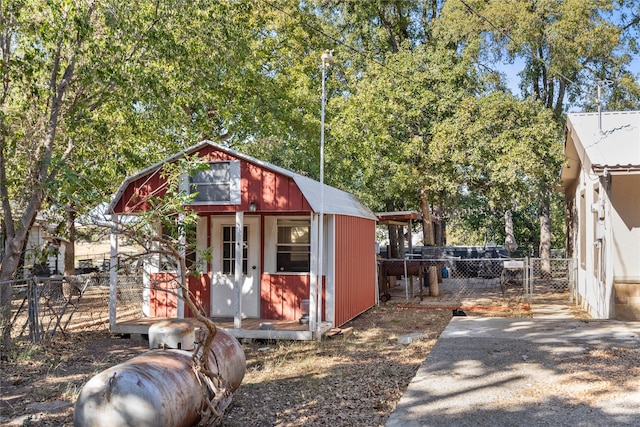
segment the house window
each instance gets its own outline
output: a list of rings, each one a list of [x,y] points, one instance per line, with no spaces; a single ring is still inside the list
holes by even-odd
[[[236,235],[236,226],[223,226],[222,257],[223,274],[229,274],[227,275],[235,274],[235,257],[236,251],[235,247]],[[243,255],[242,266],[243,274],[247,275],[247,262],[248,246],[247,242],[248,234],[248,229],[245,225],[243,228]]]
[[[221,161],[219,162],[211,162],[208,169],[196,171],[193,175],[188,177],[188,190],[189,194],[195,195],[192,204],[236,204],[240,203],[240,169],[239,162],[235,161]]]
[[[278,272],[310,272],[310,220],[291,220],[279,219],[277,223],[277,268]]]

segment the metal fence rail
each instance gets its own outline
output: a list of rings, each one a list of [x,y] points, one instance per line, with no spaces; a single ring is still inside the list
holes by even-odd
[[[406,280],[406,285],[402,285],[404,292],[396,292],[396,297],[404,295],[406,300],[421,295],[429,296],[429,279],[427,271],[430,265],[438,265],[438,294],[437,301],[450,304],[463,305],[469,304],[478,305],[510,305],[553,297],[570,299],[567,292],[573,289],[571,260],[563,258],[544,259],[538,258],[479,258],[473,259],[443,258],[441,259],[414,259],[406,260],[407,264],[423,262],[422,281],[416,279]]]
[[[109,272],[101,272],[71,276],[33,277],[26,279],[0,282],[0,286],[10,286],[12,291],[9,321],[2,317],[0,325],[2,332],[8,325],[12,341],[25,340],[37,342],[51,337],[58,333],[64,334],[71,330],[92,330],[109,329]],[[142,310],[142,274],[138,271],[118,273],[119,286],[117,296],[118,318],[138,317]]]

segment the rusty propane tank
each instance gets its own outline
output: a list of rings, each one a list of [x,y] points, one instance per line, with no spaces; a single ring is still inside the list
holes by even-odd
[[[207,387],[208,381],[193,368],[193,351],[156,349],[147,352],[128,361],[110,368],[96,375],[85,384],[76,401],[74,411],[74,427],[115,427],[119,426],[180,427],[192,426],[201,419],[203,410],[207,408],[207,401],[212,399],[212,389]],[[209,356],[209,368],[224,381],[228,393],[233,393],[240,385],[246,371],[246,360],[243,350],[236,339],[224,331],[218,330],[213,342]]]

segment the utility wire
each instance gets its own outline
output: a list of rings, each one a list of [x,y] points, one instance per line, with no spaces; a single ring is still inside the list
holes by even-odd
[[[373,57],[373,54],[365,50],[361,50],[354,47],[329,34],[323,30],[309,23],[302,19],[299,19],[277,5],[267,0],[258,0],[292,19],[300,21],[303,25],[316,32],[326,37],[335,43],[344,47],[355,54],[359,55],[365,59],[373,62],[397,75],[409,80],[413,80],[410,76],[390,67],[383,62]]]
[[[408,75],[393,68],[381,61],[373,57],[373,53],[358,49],[344,42],[338,38],[315,26],[302,19],[299,19],[288,12],[281,7],[268,0],[258,0],[292,19],[299,21],[305,26],[315,32],[324,36],[333,42],[362,57],[377,64],[393,73],[410,81],[413,80],[412,76]],[[501,35],[516,45],[528,49],[526,44],[518,40],[492,22],[491,20],[477,11],[465,0],[459,0],[467,9],[470,12],[478,17],[485,22]],[[573,84],[575,87],[580,88],[578,84],[555,67],[549,65],[548,68],[561,78],[567,83]],[[544,65],[547,66],[543,59],[539,58],[531,51],[532,58]]]
[[[476,11],[473,7],[468,4],[466,0],[459,0],[470,12],[478,17],[487,23],[496,31],[516,45],[520,46],[527,49],[527,44],[514,39],[509,33],[508,33],[494,24],[493,22],[483,15]],[[578,84],[570,78],[565,75],[560,71],[553,66],[549,65],[549,70],[553,71],[568,83],[575,85],[575,87],[580,88]],[[536,56],[532,48],[531,51],[531,55],[533,59],[537,61],[546,66],[547,64],[541,59]]]

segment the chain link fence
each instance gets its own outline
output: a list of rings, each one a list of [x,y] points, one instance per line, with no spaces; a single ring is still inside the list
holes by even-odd
[[[394,297],[407,300],[417,297],[430,297],[429,268],[437,268],[438,288],[438,296],[430,298],[426,301],[454,305],[514,305],[550,298],[562,299],[568,302],[573,284],[573,272],[571,260],[564,258],[545,259],[537,258],[483,258],[469,259],[444,258],[440,259],[383,260],[383,261],[407,264],[407,276],[411,276],[411,271],[415,271],[416,264],[421,266],[421,275],[398,282],[396,286],[390,284],[389,289]],[[401,266],[396,268],[398,277],[403,276]]]
[[[10,286],[12,295],[8,317],[4,316],[0,319],[2,332],[8,327],[13,341],[26,340],[36,342],[50,338],[56,334],[65,334],[70,331],[82,330],[87,331],[109,330],[109,298],[110,292],[108,271],[70,276],[34,277],[26,279],[0,282],[0,286]],[[135,270],[118,272],[117,313],[117,321],[140,317],[142,310],[142,271]]]

